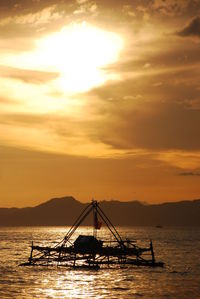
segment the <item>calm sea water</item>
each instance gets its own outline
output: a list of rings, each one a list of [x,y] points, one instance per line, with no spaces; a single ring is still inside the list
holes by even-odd
[[[140,298],[200,298],[200,228],[118,228],[119,232],[125,237],[131,237],[138,240],[138,245],[148,244],[150,238],[153,241],[156,259],[165,262],[165,268],[150,268],[133,266],[111,269],[106,268],[98,270],[75,270],[59,268],[19,267],[18,264],[27,260],[30,253],[30,246],[32,239],[37,245],[52,244],[56,241],[62,240],[68,229],[63,227],[30,227],[26,228],[24,227],[14,228],[0,228],[0,298],[17,298],[21,299],[38,298],[74,298],[79,299],[94,298],[98,299],[103,298],[117,299]],[[83,234],[90,233],[90,229],[87,226],[79,229],[74,237],[81,233]],[[103,237],[109,239],[110,237],[103,227],[98,233],[99,238]]]

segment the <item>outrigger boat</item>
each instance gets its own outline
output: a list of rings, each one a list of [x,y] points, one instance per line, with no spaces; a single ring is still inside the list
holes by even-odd
[[[114,265],[131,265],[157,267],[163,267],[164,263],[155,261],[155,258],[152,241],[150,241],[149,247],[144,248],[136,245],[135,240],[123,239],[122,238],[115,227],[111,222],[99,205],[98,202],[93,200],[82,212],[65,236],[63,240],[52,247],[48,246],[42,246],[34,245],[32,241],[30,256],[27,262],[20,264],[20,266],[37,266],[35,265],[46,266],[52,265],[61,266],[66,266],[76,268],[83,267],[93,269],[97,269],[105,265],[109,266]],[[94,228],[93,229],[93,235],[79,235],[73,243],[72,240],[74,233],[84,220],[90,213],[93,213]],[[110,232],[113,239],[112,241],[102,241],[97,238],[97,231],[101,226],[103,222],[105,224]]]

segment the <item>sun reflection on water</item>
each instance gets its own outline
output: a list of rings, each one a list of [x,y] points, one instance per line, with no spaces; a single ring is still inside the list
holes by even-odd
[[[63,298],[70,299],[88,299],[92,298],[99,299],[113,299],[153,298],[199,298],[199,273],[200,267],[198,263],[198,259],[200,247],[200,232],[199,228],[186,229],[166,228],[162,228],[162,233],[157,228],[120,228],[120,233],[124,236],[128,235],[142,241],[149,240],[150,236],[154,241],[157,258],[166,262],[166,267],[162,269],[145,268],[133,267],[103,268],[99,270],[87,270],[80,269],[74,270],[58,267],[50,267],[46,268],[36,267],[18,267],[19,262],[24,260],[30,253],[29,248],[31,237],[37,244],[45,239],[44,245],[55,240],[59,241],[66,232],[67,228],[50,227],[52,228],[0,228],[0,257],[1,261],[0,266],[0,298],[35,299],[59,299]],[[109,240],[109,234],[108,236],[103,228],[99,233],[100,238],[103,236]],[[89,233],[89,227],[81,228],[78,233]]]

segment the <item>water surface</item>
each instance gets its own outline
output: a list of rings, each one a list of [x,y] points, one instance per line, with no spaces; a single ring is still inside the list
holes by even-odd
[[[137,227],[117,228],[123,237],[130,237],[138,240],[138,245],[148,245],[151,238],[153,241],[156,260],[165,262],[165,268],[151,268],[132,266],[109,268],[105,268],[98,270],[71,269],[48,267],[49,268],[33,267],[19,267],[18,264],[26,261],[30,253],[30,247],[32,240],[39,245],[52,245],[62,239],[68,230],[66,227],[18,227],[6,228],[0,228],[0,298],[17,298],[21,299],[38,298],[73,298],[80,299],[93,298],[97,299],[104,298],[117,299],[150,298],[184,298],[191,299],[200,298],[200,228],[161,228]],[[93,234],[89,227],[83,227],[78,230],[74,238],[79,234]],[[103,227],[98,233],[98,237],[109,240],[110,236]]]

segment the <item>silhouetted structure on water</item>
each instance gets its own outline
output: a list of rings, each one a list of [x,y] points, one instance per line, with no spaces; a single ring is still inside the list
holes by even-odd
[[[103,265],[135,265],[140,266],[163,267],[164,263],[162,262],[157,262],[155,259],[152,241],[150,241],[149,247],[144,248],[137,246],[133,240],[127,239],[122,239],[122,238],[115,227],[106,215],[97,202],[93,200],[82,212],[70,229],[62,241],[57,244],[53,247],[45,246],[37,246],[32,243],[30,256],[27,262],[20,265],[23,266],[34,266],[38,265],[43,266],[55,265],[59,266],[80,267],[84,267],[97,269]],[[71,241],[72,237],[79,226],[90,213],[93,213],[93,235],[79,235],[74,242]],[[102,222],[106,225],[114,239],[111,241],[105,241],[97,239],[97,230],[101,228]]]

